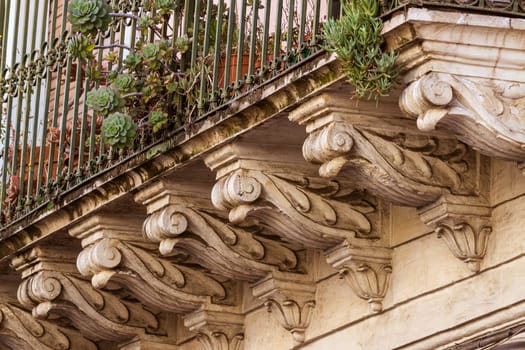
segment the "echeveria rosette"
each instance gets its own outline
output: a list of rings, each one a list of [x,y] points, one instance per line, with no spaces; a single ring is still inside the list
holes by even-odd
[[[164,14],[168,15],[174,10],[175,6],[176,5],[175,0],[155,0],[155,7],[159,12],[159,13],[164,15]]]
[[[158,132],[162,127],[166,125],[168,121],[168,114],[161,111],[153,111],[149,114],[148,119],[148,125],[152,128],[153,132]]]
[[[72,31],[95,36],[98,31],[106,31],[111,21],[109,14],[110,12],[110,8],[105,0],[72,0],[68,6],[68,18],[72,26]]]
[[[160,48],[158,44],[154,43],[149,44],[145,45],[142,47],[142,51],[143,57],[147,60],[153,60],[157,58],[160,52]]]
[[[71,38],[69,42],[67,47],[70,54],[74,59],[78,59],[84,61],[94,59],[93,51],[96,45],[90,39],[83,35],[78,35]]]
[[[129,53],[123,61],[123,63],[125,67],[131,70],[135,70],[142,60],[141,56],[136,53],[132,52],[133,53]]]
[[[108,115],[112,113],[117,111],[124,106],[124,101],[116,90],[108,87],[102,87],[97,90],[93,90],[87,93],[87,99],[86,101],[87,105],[100,114],[104,115]]]
[[[129,93],[135,91],[135,80],[133,76],[129,74],[119,74],[114,81],[114,84],[115,88],[124,93]]]
[[[107,144],[117,148],[123,148],[131,146],[136,136],[137,126],[133,120],[128,114],[118,112],[112,114],[105,119],[102,124],[101,131],[103,139]]]

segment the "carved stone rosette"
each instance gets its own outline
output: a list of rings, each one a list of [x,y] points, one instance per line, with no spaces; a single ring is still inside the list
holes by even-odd
[[[505,159],[521,161],[525,161],[525,121],[522,117],[525,113],[525,83],[520,83],[513,81],[502,81],[476,78],[444,73],[428,73],[411,84],[404,91],[400,100],[400,107],[408,115],[416,118],[419,129],[426,131],[433,130],[437,127],[446,129],[453,133],[461,140],[484,154]]]
[[[98,348],[96,344],[85,338],[77,331],[72,329],[55,325],[50,322],[35,319],[31,314],[17,306],[7,303],[2,303],[0,306],[0,342],[12,349],[27,350],[41,349],[42,350],[97,350]]]
[[[269,312],[275,315],[281,326],[292,334],[295,346],[305,342],[305,332],[310,324],[313,310],[315,306],[315,295],[316,287],[314,283],[306,278],[298,280],[298,276],[279,274],[278,276],[274,275],[270,275],[266,278],[252,285],[252,291],[254,296],[264,301],[264,304]]]
[[[80,278],[75,271],[74,257],[69,250],[47,247],[33,249],[28,253],[14,259],[12,264],[22,271],[23,281],[18,288],[18,299],[23,306],[32,309],[33,316],[40,319],[66,318],[87,337],[96,341],[100,340],[123,341],[147,332],[159,332],[159,322],[155,314],[143,308],[141,304],[128,300],[117,291],[107,292],[94,289],[90,283]]]
[[[198,340],[206,350],[242,350],[244,337],[244,316],[235,308],[226,308],[222,306],[220,310],[208,305],[184,317],[184,324],[191,330],[197,332]]]
[[[481,262],[486,253],[489,236],[492,231],[492,227],[490,219],[491,212],[491,208],[486,205],[484,206],[477,203],[469,203],[469,198],[464,198],[444,197],[439,201],[431,205],[420,210],[420,216],[425,223],[433,227],[439,238],[443,239],[446,244],[455,257],[465,262],[470,270],[477,273],[480,269]]]
[[[326,178],[351,179],[357,184],[379,197],[400,205],[418,207],[435,201],[444,193],[448,192],[459,195],[471,195],[476,193],[478,160],[473,151],[455,139],[441,135],[425,135],[411,124],[409,120],[400,117],[378,118],[376,107],[366,105],[353,107],[346,97],[334,92],[319,96],[304,104],[290,114],[291,120],[305,125],[309,135],[303,145],[303,154],[305,159],[314,163],[321,163],[319,174]]]
[[[382,302],[386,294],[389,285],[392,268],[391,250],[387,248],[371,248],[354,247],[347,242],[343,243],[325,252],[327,262],[339,270],[340,274],[349,282],[355,294],[369,303],[371,312],[376,313],[382,311]]]
[[[189,312],[197,309],[211,298],[223,300],[226,296],[226,290],[218,281],[195,269],[176,264],[156,256],[155,246],[144,241],[141,234],[141,221],[131,217],[114,217],[99,215],[87,219],[70,230],[71,235],[81,239],[84,247],[77,260],[77,266],[82,275],[90,277],[94,287],[98,289],[106,287],[111,280],[128,290],[145,304],[173,312]]]

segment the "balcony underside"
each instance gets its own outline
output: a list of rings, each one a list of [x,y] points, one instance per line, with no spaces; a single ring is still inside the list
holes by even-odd
[[[479,345],[512,344],[514,335],[523,331],[525,312],[522,286],[525,196],[525,181],[517,164],[525,161],[525,55],[525,20],[414,8],[393,15],[383,29],[389,46],[399,50],[403,64],[401,81],[391,94],[376,101],[352,99],[353,88],[343,77],[341,63],[332,55],[319,52],[168,138],[147,147],[143,152],[60,194],[55,201],[9,224],[2,232],[0,244],[1,287],[0,319],[11,320],[0,332],[0,341],[13,349],[19,343],[29,349],[34,343],[45,349],[124,349],[218,350],[261,349],[452,349],[457,343],[467,350]],[[50,340],[38,334],[63,334]],[[30,320],[33,328],[22,326],[25,319]],[[13,330],[25,330],[23,335],[13,335]]]

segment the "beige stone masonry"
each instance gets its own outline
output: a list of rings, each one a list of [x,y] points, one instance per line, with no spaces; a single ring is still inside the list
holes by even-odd
[[[33,316],[39,319],[55,320],[62,317],[67,319],[88,338],[94,341],[107,340],[118,342],[127,341],[135,337],[140,337],[144,339],[156,338],[155,333],[166,334],[157,316],[152,312],[146,309],[141,304],[125,299],[126,295],[116,290],[110,291],[96,290],[89,282],[82,279],[76,270],[74,262],[76,256],[74,251],[70,248],[46,246],[42,246],[33,249],[13,259],[13,266],[21,271],[23,280],[18,289],[18,300],[25,307],[31,309]]]
[[[388,214],[387,207],[372,196],[342,182],[336,182],[319,178],[315,173],[315,168],[303,162],[297,156],[298,150],[281,145],[268,144],[255,148],[248,142],[240,142],[224,146],[205,159],[207,165],[217,173],[217,181],[212,191],[212,200],[216,208],[229,211],[229,221],[238,225],[249,225],[255,223],[265,228],[265,232],[280,236],[285,241],[308,248],[324,249],[328,255],[333,254],[329,250],[339,245],[348,247],[341,256],[331,259],[333,266],[346,275],[360,277],[354,278],[350,277],[350,285],[357,295],[370,302],[372,312],[381,311],[381,301],[388,285],[388,277],[372,267],[377,251],[383,252],[381,263],[390,267],[380,270],[388,272],[391,268],[389,262],[387,235],[383,232],[383,224]]]

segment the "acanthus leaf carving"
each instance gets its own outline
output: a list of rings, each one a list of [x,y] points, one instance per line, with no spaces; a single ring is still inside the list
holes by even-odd
[[[41,271],[35,276],[24,280],[20,286],[18,295],[20,301],[24,306],[33,308],[33,315],[38,318],[47,319],[53,316],[65,317],[71,320],[73,324],[92,339],[103,339],[122,340],[129,339],[142,330],[149,329],[157,329],[159,325],[156,316],[137,305],[123,300],[109,292],[97,291],[87,282],[75,277],[66,275],[59,272]],[[64,292],[57,295],[47,290],[48,286],[58,284]],[[92,322],[85,322],[89,318]]]
[[[269,275],[264,279],[252,285],[252,289],[253,295],[263,301],[264,305],[267,307],[267,311],[274,315],[281,326],[292,334],[293,340],[295,345],[299,345],[305,341],[305,333],[310,324],[311,319],[315,304],[315,294],[316,288],[315,283],[306,276],[287,274],[280,274],[276,275]]]
[[[392,269],[391,252],[389,248],[373,247],[357,247],[350,245],[347,241],[329,250],[325,251],[328,263],[338,270],[342,277],[348,281],[355,294],[369,303],[370,309],[374,314],[382,311],[382,302],[387,292],[389,286]]]
[[[205,350],[240,350],[243,348],[244,336],[244,315],[239,312],[236,307],[228,307],[213,305],[206,305],[200,309],[184,317],[184,324],[191,330],[197,332],[197,338]]]
[[[265,275],[275,268],[286,270],[293,270],[297,265],[297,257],[291,249],[263,237],[257,237],[245,229],[229,225],[221,219],[203,209],[195,208],[189,201],[174,195],[177,203],[163,207],[149,215],[144,224],[144,232],[147,238],[154,242],[160,243],[159,248],[162,254],[171,254],[175,251],[184,251],[188,253],[203,266],[216,273],[232,278],[253,281]],[[182,226],[177,223],[182,221],[186,224]]]
[[[310,181],[306,178],[297,178],[292,180],[290,174],[285,175],[271,173],[259,170],[249,170],[241,169],[232,172],[218,180],[212,191],[212,202],[218,208],[229,208],[229,220],[235,224],[248,223],[252,220],[265,228],[267,232],[274,232],[282,236],[284,240],[305,246],[324,249],[346,239],[353,239],[357,237],[374,237],[371,223],[368,217],[369,213],[368,207],[365,211],[361,206],[354,206],[350,203],[336,200],[333,196],[319,194],[309,188]],[[235,187],[227,185],[233,181],[240,183],[258,183],[262,188],[260,195],[242,203],[236,200],[229,200],[236,197]]]
[[[65,257],[64,251],[46,246],[45,249],[34,249],[25,255],[14,259],[13,265],[23,272],[23,282],[19,285],[17,295],[20,303],[25,307],[31,309],[33,316],[39,319],[46,319],[65,318],[70,320],[73,325],[89,338],[96,341],[104,339],[118,341],[122,341],[147,332],[157,333],[162,332],[157,316],[136,302],[128,299],[127,295],[118,290],[113,290],[109,292],[94,289],[92,285],[78,276],[75,272],[74,260],[72,256]],[[46,259],[55,259],[49,264]]]
[[[6,303],[0,304],[0,341],[14,349],[29,350],[35,349],[50,350],[97,350],[96,344],[80,335],[76,330],[58,326],[46,321],[37,320],[30,314],[17,306]]]
[[[83,238],[85,247],[77,258],[77,266],[82,275],[90,277],[94,288],[104,288],[111,281],[125,288],[146,304],[173,312],[189,312],[197,309],[211,298],[218,300],[226,298],[226,291],[222,284],[199,270],[174,263],[165,258],[158,257],[154,245],[145,241],[141,234],[140,225],[128,227],[129,218],[112,218],[108,216],[100,215],[89,218],[69,231],[73,235]]]
[[[451,131],[461,140],[484,154],[505,159],[521,161],[525,160],[525,123],[522,117],[525,111],[525,84],[512,81],[501,81],[468,77],[444,73],[429,73],[414,82],[404,90],[400,100],[401,109],[409,116],[417,118],[417,126],[424,131],[430,131],[438,127],[443,127]]]
[[[303,154],[306,160],[322,164],[319,170],[321,176],[329,178],[338,175],[344,168],[347,176],[355,179],[360,185],[378,196],[402,205],[418,206],[434,201],[445,191],[460,194],[473,193],[475,184],[468,181],[469,164],[466,160],[467,150],[465,146],[453,140],[442,140],[401,131],[375,130],[370,126],[354,126],[351,121],[342,120],[331,123],[311,133],[303,145]],[[353,139],[344,143],[353,145],[350,149],[332,148],[332,138],[342,137]]]
[[[434,228],[438,238],[441,238],[455,257],[466,263],[468,268],[474,272],[478,272],[481,267],[481,263],[486,253],[490,235],[492,231],[491,216],[491,210],[489,206],[480,204],[479,199],[475,198],[473,203],[471,198],[459,198],[451,196],[444,196],[439,201],[419,210],[421,219],[427,224]]]
[[[492,227],[488,219],[484,218],[473,218],[469,220],[461,220],[449,218],[448,220],[443,220],[437,225],[436,230],[438,237],[443,239],[455,257],[465,262],[471,271],[476,272],[480,271],[480,263],[485,255],[487,248],[489,235],[492,231]]]

